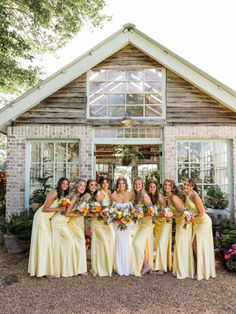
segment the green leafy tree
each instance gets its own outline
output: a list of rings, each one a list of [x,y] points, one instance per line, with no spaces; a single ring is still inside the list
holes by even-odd
[[[46,52],[54,52],[63,46],[77,34],[85,23],[90,25],[92,28],[102,26],[102,22],[110,19],[101,12],[105,5],[105,0],[0,0],[0,91],[3,93],[18,93],[24,91],[38,83],[41,71],[39,67],[32,64],[38,56]]]

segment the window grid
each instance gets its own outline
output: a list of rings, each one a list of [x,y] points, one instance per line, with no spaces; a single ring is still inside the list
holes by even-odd
[[[95,129],[94,130],[93,137],[96,138],[123,138],[123,139],[128,137],[131,138],[161,138],[161,128],[128,128],[130,129],[122,128],[97,128]]]
[[[105,78],[101,80],[91,80],[91,74],[93,71],[89,71],[88,88],[88,104],[89,102],[88,111],[88,117],[95,119],[108,118],[122,118],[125,114],[120,115],[116,114],[114,116],[108,112],[109,108],[119,108],[123,109],[127,112],[133,117],[138,118],[158,118],[163,117],[163,94],[162,90],[163,88],[162,84],[163,74],[161,68],[152,68],[138,69],[137,67],[136,71],[143,71],[143,78],[138,80],[129,80],[127,77],[129,71],[135,71],[135,69],[130,70],[126,69],[119,69],[119,71],[125,72],[125,79],[119,80],[109,80],[108,75],[109,71],[116,71],[117,69],[105,69],[99,71],[105,71]],[[98,103],[93,105],[98,107],[97,113],[100,109],[101,113],[93,116],[90,112],[92,105],[90,101],[90,95],[106,95],[106,103]],[[109,83],[113,83],[118,82],[124,83],[124,92],[116,92],[112,93],[111,91],[107,90]],[[142,104],[137,103],[129,104],[127,102],[127,94],[142,95]],[[149,78],[148,77],[146,81],[145,70],[156,70],[160,71],[160,76],[159,81]],[[160,92],[158,88],[155,92],[145,90],[145,82],[160,82]],[[124,101],[120,104],[109,104],[109,95],[124,95]],[[136,83],[142,83],[143,92],[133,91],[127,91],[127,83]],[[98,92],[92,92],[90,83],[104,83],[104,91]],[[157,103],[152,104],[151,102],[147,103],[145,102],[146,95],[159,95],[161,99],[157,98]],[[131,107],[142,108],[142,115],[136,114],[136,115],[128,111],[133,109]],[[153,113],[149,115],[147,114],[145,109],[149,108],[150,106],[154,106],[154,110],[159,110],[159,112]],[[105,108],[105,114],[102,112]]]

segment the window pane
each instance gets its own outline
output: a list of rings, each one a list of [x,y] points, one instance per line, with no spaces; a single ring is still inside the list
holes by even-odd
[[[145,75],[145,79],[146,81],[149,80],[159,80],[159,82],[162,78],[162,71],[159,69],[145,69],[144,71]]]
[[[91,71],[90,74],[90,81],[105,81],[106,79],[106,74],[107,76],[106,70],[98,70],[96,71]]]
[[[55,182],[59,182],[57,181],[62,177],[66,177],[66,164],[55,164]]]
[[[55,144],[56,146],[56,151],[55,162],[65,162],[66,160],[66,143],[57,143]]]
[[[142,93],[143,91],[143,82],[127,82],[126,85],[126,92],[131,93]]]
[[[53,181],[53,162],[47,163],[49,162],[45,162],[42,166],[42,176],[45,177],[51,176],[51,177],[48,181],[48,183],[52,183]]]
[[[79,174],[79,171],[78,164],[68,164],[67,174],[70,182],[71,183],[73,184],[77,182]]]
[[[113,70],[109,70],[108,73],[108,80],[111,81],[120,81],[125,80],[125,71]]]
[[[103,94],[93,94],[89,95],[89,103],[93,105],[98,104],[107,104],[107,95]]]
[[[37,180],[38,177],[41,177],[41,164],[32,164],[30,170],[30,184],[38,184],[39,182]]]
[[[52,162],[54,159],[54,143],[45,143],[41,144],[43,145],[43,162]]]
[[[162,115],[162,108],[159,106],[145,106],[145,116],[148,117],[157,117]]]
[[[160,95],[158,94],[145,94],[145,104],[161,104],[162,101]]]
[[[196,183],[200,183],[201,181],[201,173],[200,168],[190,168],[190,177],[193,178]]]
[[[37,142],[33,143],[32,142],[31,149],[31,161],[34,162],[40,162],[41,160],[41,143]]]
[[[90,106],[90,116],[93,117],[102,117],[107,116],[107,107],[105,106]]]
[[[107,84],[103,82],[104,83],[99,83],[91,82],[89,86],[89,91],[91,92],[98,93],[102,93],[106,91],[106,86]]]
[[[128,114],[133,117],[142,117],[143,115],[143,107],[141,106],[127,106],[126,109]]]
[[[131,71],[127,71],[127,80],[143,80],[143,70],[133,70]]]
[[[155,81],[149,81],[144,83],[145,88],[145,92],[152,92],[156,93],[159,92],[160,94],[161,90],[161,82]]]
[[[125,92],[125,83],[123,82],[109,82],[107,86],[107,89],[109,93],[116,93]]]
[[[116,94],[112,95],[108,95],[108,101],[109,105],[120,104],[125,104],[125,95],[123,94]]]
[[[187,178],[190,177],[189,174],[189,169],[188,164],[179,164],[178,167],[178,182],[181,183]]]
[[[143,104],[143,94],[127,94],[126,97],[126,104]]]
[[[68,162],[73,162],[78,163],[79,161],[79,143],[68,143]]]
[[[108,116],[111,117],[123,117],[125,114],[125,106],[109,106],[108,109]]]
[[[189,152],[189,147],[188,142],[178,142],[177,145],[177,157],[178,155],[177,160],[180,162],[188,162],[189,160],[188,154]]]
[[[212,168],[208,168],[204,169],[204,183],[215,183],[215,172],[213,166]]]
[[[190,142],[190,161],[193,162],[198,162],[199,164],[200,160],[201,144],[200,142]]]

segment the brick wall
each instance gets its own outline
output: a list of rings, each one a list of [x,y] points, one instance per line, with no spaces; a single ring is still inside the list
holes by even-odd
[[[185,140],[194,139],[198,140],[221,139],[228,139],[232,140],[232,180],[233,188],[232,186],[233,196],[233,207],[235,207],[236,201],[236,194],[234,191],[234,187],[236,187],[236,126],[166,126],[164,129],[164,141],[163,150],[164,154],[163,158],[164,174],[163,178],[175,179],[173,180],[177,181],[176,174],[176,140]],[[236,214],[235,209],[233,214]]]
[[[27,139],[79,139],[80,143],[80,176],[86,180],[92,177],[92,128],[87,126],[71,126],[33,125],[34,126],[29,125],[25,126],[16,126],[8,128],[7,145],[7,193],[6,198],[7,216],[25,209],[25,200],[26,156],[26,143]]]

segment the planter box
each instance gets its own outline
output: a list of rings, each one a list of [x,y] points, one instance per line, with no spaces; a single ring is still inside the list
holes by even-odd
[[[16,254],[18,254],[23,253],[23,249],[21,248],[15,235],[9,234],[4,234],[5,244],[6,247],[9,253]]]
[[[4,235],[1,231],[0,234],[0,245],[4,245]]]
[[[225,209],[217,209],[207,208],[206,210],[207,214],[213,218],[214,224],[219,225],[222,221],[229,220],[230,218],[230,212]]]

